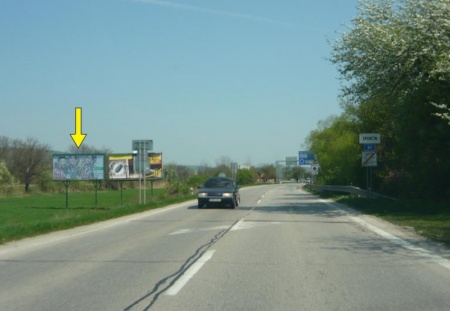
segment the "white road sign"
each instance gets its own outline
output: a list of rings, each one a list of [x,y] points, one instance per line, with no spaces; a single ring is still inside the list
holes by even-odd
[[[364,151],[362,153],[362,166],[365,167],[376,167],[377,165],[377,156],[376,152],[372,152]]]
[[[381,138],[379,133],[363,133],[359,134],[359,143],[362,144],[380,144],[381,142]]]

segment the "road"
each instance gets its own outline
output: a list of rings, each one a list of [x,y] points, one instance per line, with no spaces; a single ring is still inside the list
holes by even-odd
[[[197,209],[194,201],[84,227],[63,231],[0,246],[0,310],[196,310],[450,310],[450,263],[448,250],[439,249],[410,232],[306,193],[296,184],[283,184],[241,188],[241,206],[237,209]]]

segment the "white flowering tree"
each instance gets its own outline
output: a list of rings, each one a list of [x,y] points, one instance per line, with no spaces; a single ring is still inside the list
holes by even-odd
[[[446,186],[450,172],[448,157],[450,153],[450,115],[449,111],[450,93],[450,0],[359,0],[358,5],[358,14],[352,21],[348,28],[333,45],[333,52],[330,60],[336,64],[342,79],[342,96],[346,113],[353,114],[361,131],[380,132],[383,136],[377,172],[390,190],[399,185],[415,194],[424,191],[428,197],[438,195],[450,196],[450,188]],[[388,178],[396,179],[397,184],[389,183]]]
[[[338,67],[343,79],[347,83],[344,87],[344,94],[356,101],[360,102],[375,96],[387,97],[396,103],[400,105],[412,95],[425,86],[433,88],[433,92],[425,104],[430,104],[436,107],[434,114],[450,122],[449,107],[450,67],[450,0],[359,0],[359,15],[352,20],[354,26],[348,26],[350,32],[342,35],[333,46],[333,54],[331,59]]]
[[[8,192],[11,189],[15,182],[15,178],[13,176],[9,171],[4,160],[0,160],[0,191],[4,191]]]

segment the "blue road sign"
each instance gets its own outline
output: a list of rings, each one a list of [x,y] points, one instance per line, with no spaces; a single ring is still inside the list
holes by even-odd
[[[299,161],[299,165],[307,165],[312,161],[313,163],[314,159],[314,155],[312,152],[306,151],[299,151],[298,157]]]
[[[364,151],[376,151],[376,145],[374,144],[366,144],[362,145],[364,146]]]

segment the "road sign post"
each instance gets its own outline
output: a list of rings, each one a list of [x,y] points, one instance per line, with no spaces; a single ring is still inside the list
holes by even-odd
[[[366,167],[366,187],[369,193],[369,199],[371,196],[373,182],[372,177],[372,167],[377,167],[377,160],[376,145],[381,143],[381,135],[378,133],[360,133],[359,136],[359,144],[363,144],[362,161],[362,167]]]
[[[139,167],[138,172],[139,170],[139,187],[140,185],[139,194],[139,203],[146,204],[146,174],[145,174],[147,166],[150,164],[145,162],[148,161],[148,152],[153,150],[153,140],[132,140],[132,149],[137,152],[137,159],[136,163]],[[142,184],[142,177],[143,179],[143,187]],[[143,200],[140,198],[143,197]]]
[[[364,151],[362,153],[362,166],[365,167],[376,167],[377,165],[377,156],[376,152]]]

